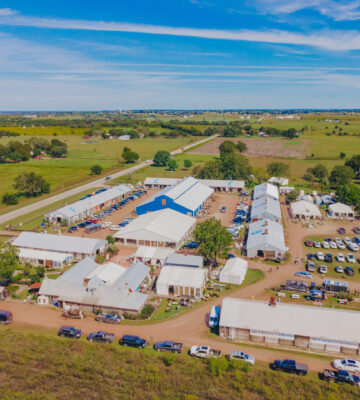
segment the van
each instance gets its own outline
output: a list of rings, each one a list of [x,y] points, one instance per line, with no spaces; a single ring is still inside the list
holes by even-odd
[[[13,316],[11,312],[9,311],[4,311],[0,310],[0,324],[10,324],[12,322],[13,318]]]
[[[213,306],[210,313],[209,318],[209,326],[210,328],[214,328],[218,326],[219,325],[220,307],[218,306]]]
[[[129,335],[125,335],[119,340],[119,344],[124,346],[128,346],[140,348],[145,348],[147,343],[147,341],[137,336]]]

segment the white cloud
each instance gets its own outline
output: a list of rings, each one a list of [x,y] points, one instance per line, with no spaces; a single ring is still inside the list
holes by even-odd
[[[360,0],[291,0],[293,1],[285,0],[256,0],[255,3],[258,10],[271,14],[291,14],[298,11],[306,9],[313,9],[319,12],[321,15],[326,16],[336,21],[355,20],[360,20]]]
[[[15,10],[13,10],[9,8],[0,8],[0,16],[7,16],[16,14],[18,12]]]
[[[19,26],[25,26],[41,28],[58,29],[81,30],[123,32],[190,37],[209,39],[256,42],[297,45],[316,47],[333,51],[356,50],[360,50],[360,33],[357,31],[343,31],[325,30],[310,34],[306,34],[281,30],[231,30],[205,29],[181,27],[161,26],[115,22],[57,19],[52,19],[35,17],[17,16],[0,17],[0,24],[4,25]]]

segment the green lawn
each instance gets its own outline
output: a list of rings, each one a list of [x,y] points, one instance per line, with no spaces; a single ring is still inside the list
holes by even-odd
[[[112,345],[88,343],[84,337],[79,340],[70,340],[57,337],[55,331],[30,329],[21,329],[7,326],[2,328],[0,339],[1,362],[0,387],[2,399],[57,400],[81,399],[96,400],[100,399],[197,400],[211,399],[216,400],[306,400],[310,399],[329,400],[358,400],[359,389],[346,385],[329,384],[321,381],[316,373],[311,373],[307,376],[299,378],[279,372],[271,371],[265,363],[257,362],[255,367],[246,367],[241,363],[229,362],[223,357],[218,360],[205,361],[189,357],[185,351],[179,355],[159,353],[149,348],[143,350],[124,348],[118,345],[116,341]]]

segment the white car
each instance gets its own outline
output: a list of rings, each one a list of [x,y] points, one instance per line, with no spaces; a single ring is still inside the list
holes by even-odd
[[[333,363],[334,368],[339,369],[345,370],[350,372],[354,372],[356,373],[360,372],[360,362],[355,360],[347,359],[335,359]]]
[[[105,229],[111,226],[113,224],[110,222],[104,222],[101,226],[101,228]]]
[[[320,261],[324,261],[325,259],[324,254],[321,252],[317,252],[316,254],[316,258]]]
[[[319,241],[315,241],[317,242],[314,242],[314,247],[316,248],[320,248],[321,246],[320,242]]]
[[[322,247],[325,249],[329,249],[330,247],[329,243],[327,241],[323,241],[322,243]]]
[[[344,243],[348,246],[352,243],[350,238],[349,237],[345,237],[344,239]]]
[[[111,225],[110,230],[113,231],[118,231],[122,229],[122,227],[120,227],[117,225]]]
[[[342,240],[341,239],[337,237],[337,238],[334,239],[334,240],[338,246],[339,243],[342,243]]]
[[[345,259],[343,254],[342,253],[338,253],[336,257],[339,263],[340,262],[345,262]]]
[[[338,265],[338,266],[335,267],[335,272],[339,273],[343,273],[344,271],[343,267]]]
[[[238,360],[243,361],[252,365],[256,364],[255,363],[255,357],[251,355],[249,355],[243,352],[237,351],[231,351],[230,356],[229,354],[229,359],[234,360]]]
[[[338,248],[341,250],[345,250],[346,248],[346,247],[343,242],[338,242],[340,243],[337,243]]]
[[[327,266],[325,265],[320,265],[319,269],[319,273],[324,274],[328,273],[327,272]]]
[[[349,249],[352,251],[359,251],[359,247],[356,243],[352,243],[349,245]]]
[[[355,259],[353,255],[350,253],[349,253],[346,258],[348,263],[355,263]]]
[[[333,249],[337,249],[337,245],[336,242],[332,241],[331,243],[330,241],[330,248]]]

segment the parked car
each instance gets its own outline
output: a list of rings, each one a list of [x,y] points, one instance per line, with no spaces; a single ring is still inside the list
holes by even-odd
[[[325,259],[324,254],[321,252],[317,252],[316,254],[316,258],[320,261],[324,261]]]
[[[71,233],[78,229],[78,226],[72,226],[68,228],[68,233]]]
[[[191,241],[189,242],[184,245],[184,248],[194,249],[197,248],[197,242],[195,241]]]
[[[350,238],[349,237],[345,237],[344,239],[344,243],[348,246],[352,243]]]
[[[108,333],[104,331],[97,331],[99,332],[94,332],[89,334],[87,338],[88,341],[92,342],[107,343],[111,343],[114,341],[115,337],[116,336],[112,333]]]
[[[111,226],[112,224],[112,223],[108,221],[103,223],[102,222],[101,228],[105,229]]]
[[[306,246],[309,247],[313,247],[313,241],[309,240],[308,239],[305,243]]]
[[[354,227],[353,230],[354,233],[359,234],[360,234],[360,228],[358,227]]]
[[[315,268],[316,268],[315,262],[311,261],[308,261],[307,266],[307,270],[310,272],[315,272]]]
[[[319,241],[315,241],[314,243],[314,247],[316,248],[320,248],[321,246],[320,242]]]
[[[0,324],[2,324],[6,325],[11,323],[13,319],[13,316],[11,312],[10,311],[0,310]]]
[[[341,369],[346,371],[353,372],[357,373],[360,372],[360,362],[355,360],[349,359],[337,359],[332,362],[334,369]]]
[[[327,272],[327,266],[325,265],[320,265],[319,268],[319,273],[324,274],[328,273]]]
[[[101,313],[96,316],[95,320],[99,322],[103,322],[113,324],[119,324],[122,320],[123,318],[120,316],[114,313]]]
[[[218,326],[219,325],[220,307],[218,306],[213,306],[211,309],[211,311],[209,317],[209,326],[210,328],[214,328]]]
[[[329,242],[325,241],[322,242],[322,247],[325,249],[329,249],[330,247]]]
[[[337,249],[337,245],[335,241],[331,241],[329,244],[331,249]]]
[[[344,271],[343,267],[338,265],[338,266],[335,267],[335,272],[339,273],[343,273]]]
[[[231,351],[229,358],[231,360],[237,360],[243,361],[252,365],[256,364],[255,363],[255,357],[251,355],[249,355],[243,352],[239,351]]]
[[[332,263],[333,261],[333,257],[331,253],[327,253],[325,256],[325,262]]]
[[[145,348],[147,344],[147,341],[137,336],[129,335],[123,335],[123,337],[119,340],[119,344],[124,346],[127,347],[127,346],[139,348]]]
[[[337,370],[337,371],[326,369],[325,369],[322,374],[322,378],[327,381],[332,381],[340,384],[347,383],[354,386],[359,386],[360,384],[360,379],[358,376],[350,374],[350,372],[342,369]]]
[[[355,259],[353,255],[353,254],[350,253],[346,256],[347,262],[351,263],[355,263]]]
[[[58,332],[58,335],[61,337],[65,337],[78,339],[80,338],[82,334],[81,330],[75,328],[70,326],[61,326]]]
[[[304,271],[299,271],[301,272],[296,272],[295,274],[296,276],[308,279],[311,279],[312,278],[312,274],[308,272]]]
[[[217,358],[221,357],[222,353],[220,350],[216,350],[204,345],[198,346],[194,345],[196,346],[192,346],[189,352],[190,355],[194,357],[205,358]]]
[[[222,206],[220,210],[221,213],[225,213],[226,211],[226,206]]]
[[[315,257],[313,253],[309,253],[308,255],[307,253],[307,259],[310,260],[314,260]]]
[[[349,246],[349,250],[354,251],[359,251],[359,245],[355,243],[351,243]]]
[[[338,253],[336,257],[338,262],[345,262],[345,259],[343,254],[342,253]]]
[[[338,229],[338,233],[343,235],[347,233],[346,232],[345,228],[341,227]]]
[[[344,270],[347,275],[350,276],[354,276],[355,272],[353,268],[349,266],[347,266]]]
[[[157,351],[161,351],[166,352],[176,353],[180,354],[182,352],[183,348],[183,344],[181,343],[177,343],[171,340],[167,340],[162,342],[158,342],[154,345],[154,349]]]
[[[354,243],[358,245],[360,245],[360,239],[358,237],[354,237],[353,240]]]
[[[105,179],[106,181],[111,180],[111,177],[109,176],[108,175]]]
[[[345,250],[346,248],[346,247],[343,242],[339,242],[338,244],[337,242],[337,247],[341,250]]]
[[[295,360],[290,360],[287,359],[283,360],[275,360],[272,364],[271,362],[270,366],[273,370],[277,370],[304,376],[308,374],[308,368],[306,364],[297,363]]]

